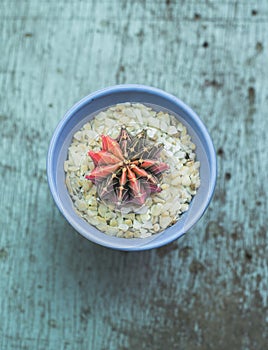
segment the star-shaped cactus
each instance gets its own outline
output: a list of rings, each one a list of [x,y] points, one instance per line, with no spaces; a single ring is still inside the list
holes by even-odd
[[[141,206],[152,193],[161,192],[160,182],[162,175],[169,167],[166,163],[160,161],[160,154],[163,148],[163,144],[152,145],[147,139],[145,129],[133,137],[126,129],[123,125],[116,140],[107,135],[101,135],[102,143],[102,149],[97,152],[89,151],[88,154],[93,161],[95,168],[85,177],[97,186],[97,192],[100,199],[108,203],[112,203],[119,208],[125,205],[133,204]]]

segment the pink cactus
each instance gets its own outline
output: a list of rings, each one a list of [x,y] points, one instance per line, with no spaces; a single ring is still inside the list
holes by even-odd
[[[100,199],[106,202],[112,203],[119,207],[130,204],[143,205],[148,197],[153,193],[161,191],[160,183],[162,175],[169,167],[167,164],[160,161],[160,154],[163,148],[163,144],[153,145],[149,143],[146,137],[146,131],[144,130],[135,136],[130,135],[123,125],[118,137],[114,139],[107,135],[102,135],[102,150],[98,152],[89,151],[88,154],[93,161],[95,168],[85,177],[97,185],[97,192]]]

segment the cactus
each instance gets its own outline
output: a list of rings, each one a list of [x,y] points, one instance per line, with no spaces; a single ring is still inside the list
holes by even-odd
[[[125,126],[122,126],[118,137],[114,139],[107,135],[101,135],[102,143],[102,149],[97,152],[89,151],[88,154],[91,158],[94,164],[94,169],[85,177],[96,185],[99,199],[112,204],[119,208],[126,205],[131,204],[142,206],[150,195],[157,192],[161,192],[160,182],[163,174],[170,166],[160,160],[160,154],[163,148],[163,144],[154,145],[149,142],[145,130],[133,136],[128,132]]]

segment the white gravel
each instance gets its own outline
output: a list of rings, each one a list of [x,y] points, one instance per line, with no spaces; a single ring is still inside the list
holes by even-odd
[[[68,157],[64,164],[64,169],[66,173],[66,184],[77,214],[83,218],[92,225],[109,235],[127,238],[139,237],[144,238],[160,232],[178,221],[182,213],[188,210],[190,203],[200,184],[199,168],[200,164],[196,159],[195,146],[190,137],[185,126],[173,116],[165,112],[158,112],[147,106],[136,103],[125,103],[113,106],[95,116],[92,120],[85,124],[74,136],[68,151]],[[148,139],[156,143],[164,143],[164,149],[161,154],[162,161],[169,164],[170,169],[164,173],[161,185],[162,191],[153,195],[146,200],[145,205],[134,212],[127,208],[120,210],[116,210],[112,207],[104,204],[97,198],[96,187],[84,177],[94,168],[93,163],[87,153],[89,149],[97,151],[101,149],[100,134],[107,134],[114,138],[118,136],[119,131],[123,123],[131,134],[136,134],[143,129],[147,130]]]

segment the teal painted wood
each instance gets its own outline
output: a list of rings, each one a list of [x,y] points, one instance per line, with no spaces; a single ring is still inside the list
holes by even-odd
[[[267,289],[267,149],[268,145],[267,128],[268,72],[267,57],[268,5],[267,1],[119,1],[24,1],[2,0],[0,16],[0,88],[1,151],[0,166],[1,175],[0,296],[0,349],[124,350],[129,349],[266,349],[268,304]],[[213,202],[202,220],[182,239],[161,249],[139,253],[125,253],[113,251],[92,244],[75,233],[56,209],[48,190],[45,172],[45,160],[49,140],[55,127],[67,109],[85,95],[97,89],[117,83],[138,83],[156,86],[176,95],[194,108],[205,122],[213,138],[218,155],[219,174],[217,187]]]

